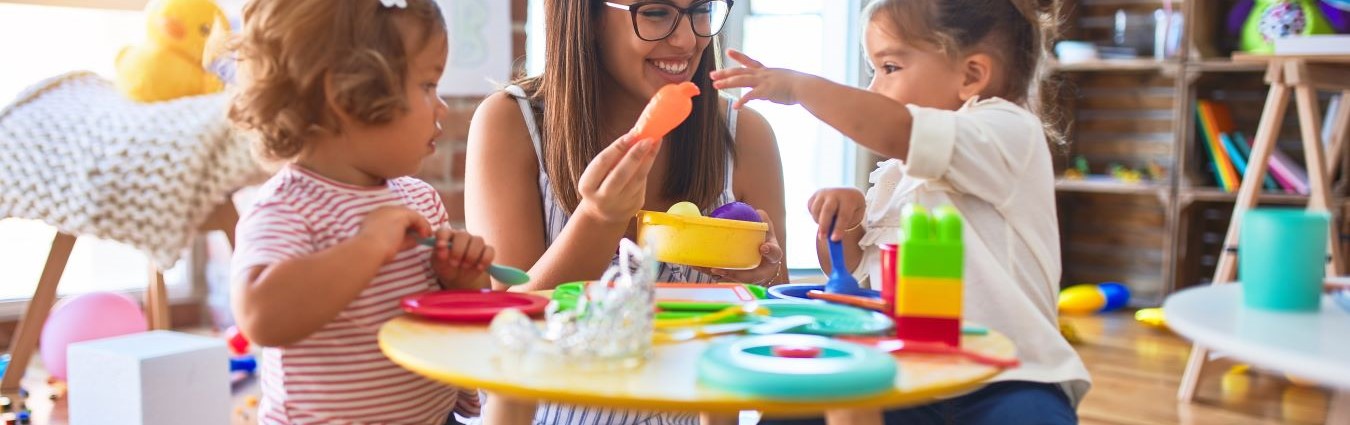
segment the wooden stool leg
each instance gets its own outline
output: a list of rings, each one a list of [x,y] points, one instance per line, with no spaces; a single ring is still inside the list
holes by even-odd
[[[235,205],[231,199],[227,198],[224,203],[216,207],[208,216],[206,220],[201,227],[204,230],[211,231],[218,230],[224,232],[232,248],[234,248],[235,242],[235,228],[238,222],[239,218],[238,212]]]
[[[168,295],[162,272],[152,263],[149,268],[149,282],[145,297],[145,304],[148,326],[150,330],[170,330],[169,308]]]
[[[1343,424],[1350,423],[1350,390],[1335,390],[1331,398],[1325,423],[1328,424]]]
[[[1309,210],[1333,213],[1330,209],[1330,182],[1323,153],[1324,149],[1321,136],[1320,114],[1316,91],[1313,87],[1300,83],[1295,89],[1305,156],[1305,163],[1308,173],[1311,193],[1308,205]],[[1330,235],[1328,248],[1331,260],[1327,265],[1326,275],[1335,276],[1343,275],[1340,247],[1334,225],[1327,228]]]
[[[31,356],[37,347],[39,337],[48,315],[55,301],[57,288],[76,240],[75,236],[57,231],[54,238],[34,295],[27,307],[23,318],[17,327],[15,336],[10,347],[11,360],[0,383],[0,391],[17,403],[21,400],[17,395],[21,381],[27,369]]]
[[[1261,117],[1253,144],[1252,154],[1235,203],[1234,209],[1212,283],[1219,284],[1231,282],[1235,277],[1237,257],[1228,249],[1237,247],[1240,231],[1240,221],[1243,213],[1255,205],[1268,164],[1278,138],[1279,128],[1287,112],[1289,88],[1284,84],[1281,67],[1272,65],[1266,77],[1271,86]],[[1188,402],[1194,400],[1199,378],[1208,355],[1207,349],[1194,343],[1178,391],[1178,400]]]

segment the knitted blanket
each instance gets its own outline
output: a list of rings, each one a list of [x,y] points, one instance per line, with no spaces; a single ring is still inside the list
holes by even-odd
[[[247,136],[234,128],[225,116],[229,99],[222,93],[144,104],[123,98],[109,81],[89,72],[76,72],[45,80],[26,90],[0,111],[0,218],[13,217],[41,220],[67,233],[116,241],[142,250],[161,270],[172,266],[187,248],[208,214],[239,188],[265,177],[251,155]]]

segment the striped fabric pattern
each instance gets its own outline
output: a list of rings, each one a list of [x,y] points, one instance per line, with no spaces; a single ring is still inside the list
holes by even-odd
[[[267,424],[442,424],[456,406],[458,390],[413,374],[388,360],[379,349],[376,337],[379,326],[402,313],[398,301],[406,296],[440,289],[428,258],[432,249],[420,246],[401,252],[381,268],[372,283],[331,322],[305,339],[291,346],[263,348],[261,358],[261,379],[260,422]],[[256,206],[239,221],[236,247],[232,267],[237,276],[254,267],[265,266],[327,249],[355,235],[368,212],[383,206],[404,205],[424,215],[434,227],[450,221],[437,192],[427,183],[409,177],[389,180],[384,187],[357,187],[331,181],[298,167],[288,165],[262,187]],[[477,412],[476,397],[470,397],[459,407],[466,412]]]
[[[609,409],[551,403],[543,403],[539,407],[534,420],[535,425],[693,425],[699,423],[698,413],[652,412]],[[564,228],[570,217],[552,193],[550,179],[544,170],[541,138],[531,103],[527,100],[523,89],[518,86],[509,86],[506,91],[517,99],[531,136],[539,166],[539,190],[542,195],[545,223],[545,240],[550,246]],[[658,281],[667,282],[712,283],[716,279],[686,266],[660,263]],[[735,201],[732,182],[733,165],[728,161],[725,188],[718,200],[718,206]],[[734,136],[736,128],[736,109],[728,108],[728,122],[730,131]]]

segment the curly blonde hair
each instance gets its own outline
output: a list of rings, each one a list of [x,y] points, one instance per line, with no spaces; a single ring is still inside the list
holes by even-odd
[[[407,8],[385,7],[377,0],[251,0],[243,10],[244,28],[231,45],[239,61],[239,84],[228,115],[238,126],[259,133],[259,154],[268,160],[291,160],[303,151],[306,141],[317,135],[342,133],[336,111],[330,107],[329,99],[345,114],[363,123],[378,124],[389,122],[407,110],[404,88],[409,59],[421,46],[404,46],[404,31],[412,30],[413,40],[429,40],[446,32],[442,13],[433,0],[406,0]]]

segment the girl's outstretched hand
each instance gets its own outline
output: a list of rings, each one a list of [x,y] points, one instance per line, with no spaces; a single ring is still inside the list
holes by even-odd
[[[733,106],[738,109],[751,100],[760,99],[786,105],[797,104],[797,86],[810,75],[786,69],[768,68],[756,60],[736,50],[728,50],[729,57],[743,65],[743,67],[712,71],[711,75],[716,89],[723,90],[733,88],[750,88]]]

